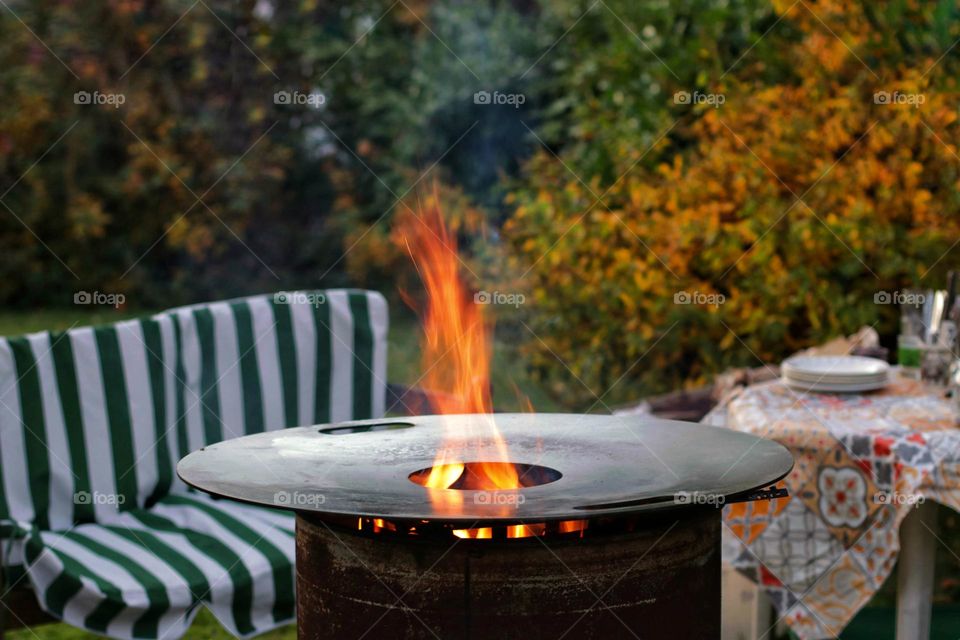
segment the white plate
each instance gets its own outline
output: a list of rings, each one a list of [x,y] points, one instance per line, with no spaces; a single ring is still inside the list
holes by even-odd
[[[862,383],[874,381],[883,381],[889,378],[887,373],[865,376],[842,376],[801,374],[787,370],[783,375],[793,380],[814,383],[823,382],[840,384],[847,383]]]
[[[800,382],[785,377],[781,380],[791,388],[797,390],[811,392],[842,393],[856,393],[875,390],[884,388],[888,384],[888,380],[867,382],[856,384],[836,384],[810,383]]]
[[[882,360],[858,356],[798,356],[784,361],[782,365],[783,372],[788,375],[797,375],[805,377],[815,376],[815,378],[826,377],[861,378],[865,377],[872,378],[887,374],[890,366]]]

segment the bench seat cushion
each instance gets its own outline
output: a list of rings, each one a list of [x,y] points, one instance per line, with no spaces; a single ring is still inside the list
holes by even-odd
[[[176,475],[176,462],[188,453],[222,439],[304,425],[377,417],[385,410],[388,312],[386,300],[375,292],[350,289],[278,293],[184,307],[110,325],[0,339],[0,565],[8,582],[31,583],[45,612],[76,626],[115,638],[176,638],[184,634],[199,606],[205,604],[234,635],[247,636],[293,620],[293,516],[211,498],[189,491]]]
[[[177,461],[190,452],[224,439],[283,428],[382,416],[385,409],[388,312],[385,299],[373,291],[329,290],[265,295],[180,308],[145,318],[104,325],[0,339],[0,538],[13,522],[28,523],[42,530],[61,531],[78,524],[100,523],[120,511],[148,508],[172,490],[184,488],[174,472]]]
[[[187,631],[200,605],[207,606],[228,631],[243,638],[294,622],[294,519],[291,514],[209,497],[204,494],[184,491],[167,495],[148,509],[135,509],[116,514],[108,522],[82,524],[61,532],[33,530],[22,543],[29,579],[43,610],[70,624],[116,638],[179,638]]]

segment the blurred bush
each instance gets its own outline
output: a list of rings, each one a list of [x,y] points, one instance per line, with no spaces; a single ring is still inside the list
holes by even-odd
[[[484,251],[491,230],[499,227],[507,213],[503,203],[508,185],[503,179],[518,175],[521,161],[539,146],[529,131],[537,126],[539,112],[551,102],[544,78],[550,68],[533,64],[567,29],[567,15],[557,15],[553,7],[519,0],[472,3],[445,1],[396,6],[384,0],[383,8],[396,7],[383,14],[375,44],[371,36],[370,50],[391,40],[403,50],[391,52],[378,63],[367,59],[369,51],[351,52],[329,75],[343,78],[343,87],[362,79],[365,89],[356,91],[357,107],[331,126],[340,133],[339,121],[346,124],[348,146],[358,149],[360,157],[349,168],[350,187],[345,186],[338,216],[347,237],[345,262],[352,281],[376,286],[385,282],[388,289],[411,263],[390,239],[395,215],[405,216],[418,209],[422,199],[434,198],[436,186],[453,228],[463,234],[461,246],[469,254]],[[522,95],[521,104],[485,104],[477,102],[479,92]],[[382,25],[409,24],[413,32],[408,38],[385,37]],[[381,80],[385,74],[397,74],[388,82]]]
[[[867,324],[889,333],[895,330],[896,308],[875,304],[875,294],[912,285],[942,286],[944,269],[958,262],[949,252],[958,237],[958,147],[956,65],[952,57],[941,58],[960,34],[951,3],[929,3],[909,12],[903,3],[781,3],[764,18],[736,4],[721,16],[664,9],[656,28],[647,30],[650,19],[637,15],[633,30],[648,33],[648,45],[662,61],[634,65],[658,88],[649,108],[637,106],[650,119],[624,128],[636,112],[621,110],[619,137],[587,134],[557,148],[563,164],[546,151],[534,157],[512,199],[517,208],[505,231],[517,254],[515,268],[529,276],[532,349],[545,377],[589,405],[597,394],[616,384],[606,403],[683,383],[694,384],[729,366],[755,366]],[[624,88],[617,74],[622,25],[609,25],[589,73],[591,81],[581,100],[599,109],[592,123],[616,112],[603,98]],[[714,46],[684,53],[684,42],[700,33]],[[720,25],[749,23],[750,38]]]
[[[699,380],[732,365],[753,365],[877,320],[884,335],[894,331],[896,309],[874,305],[875,292],[941,284],[957,234],[957,58],[960,12],[953,1],[875,2],[732,0],[648,1],[412,0],[191,2],[8,0],[0,15],[0,298],[5,305],[66,305],[78,289],[125,293],[133,307],[162,307],[185,301],[299,286],[368,285],[389,293],[408,279],[409,260],[391,238],[391,220],[436,199],[452,217],[479,288],[526,292],[520,322],[501,324],[501,336],[528,343],[534,364],[567,404],[584,404],[620,380],[605,402]],[[482,91],[523,97],[512,104],[483,103]],[[114,96],[113,104],[85,104],[77,95]]]
[[[285,29],[274,28],[280,17],[258,15],[251,3],[205,3],[116,1],[103,3],[13,2],[0,18],[0,78],[5,98],[0,109],[0,174],[10,189],[3,199],[9,210],[0,215],[0,241],[5,258],[0,265],[0,299],[9,304],[67,304],[78,289],[124,292],[133,306],[160,307],[179,300],[210,297],[269,287],[323,250],[331,254],[340,243],[322,231],[331,196],[324,169],[327,159],[312,153],[305,133],[317,119],[317,109],[274,103],[275,91],[311,91],[303,72],[312,51],[299,49],[300,42],[321,28],[294,9],[283,9]]]
[[[408,203],[428,181],[421,171],[432,168],[431,180],[447,179],[480,203],[500,202],[499,181],[531,146],[518,119],[534,106],[488,108],[473,103],[475,92],[503,86],[557,36],[547,28],[537,36],[531,28],[536,19],[522,4],[363,0],[356,2],[224,2],[110,0],[102,3],[11,0],[0,12],[0,195],[0,300],[9,305],[68,305],[75,290],[123,292],[132,306],[159,307],[177,302],[298,286],[364,284],[392,290],[392,276],[378,250],[388,244],[389,220],[398,202]],[[501,118],[505,110],[515,111],[509,126]]]

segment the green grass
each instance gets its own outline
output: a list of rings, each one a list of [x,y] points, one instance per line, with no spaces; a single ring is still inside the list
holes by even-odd
[[[559,411],[559,405],[546,395],[527,375],[517,349],[505,339],[496,339],[494,347],[493,377],[494,403],[498,410],[519,410],[523,407],[522,396],[527,396],[538,411]],[[135,312],[78,308],[72,309],[0,313],[0,335],[14,335],[43,330],[61,330],[73,327],[112,322],[144,314]],[[389,335],[388,380],[392,382],[414,385],[420,377],[420,331],[416,319],[410,315],[394,314]],[[101,637],[63,624],[52,624],[32,629],[24,629],[7,634],[11,640],[85,640]],[[232,637],[206,609],[201,609],[185,638],[209,640],[225,640]],[[291,626],[260,636],[267,640],[292,640],[297,637],[295,628]]]
[[[102,640],[102,636],[94,634],[63,624],[52,624],[30,629],[23,629],[8,633],[7,638],[11,640],[36,640],[40,637],[44,640]],[[224,629],[208,610],[202,608],[198,613],[189,631],[185,634],[184,638],[201,640],[228,640],[236,638]],[[296,640],[296,627],[291,625],[257,637],[264,640]]]
[[[79,307],[53,310],[0,312],[0,336],[10,336],[44,330],[63,330],[76,326],[83,326],[101,324],[118,321],[146,314],[150,312],[133,312],[133,311],[83,307]]]
[[[892,637],[896,622],[896,611],[894,607],[881,607],[867,606],[859,612],[846,630],[841,633],[840,640],[878,640]],[[960,605],[934,605],[933,610],[929,640],[956,640],[960,626]]]

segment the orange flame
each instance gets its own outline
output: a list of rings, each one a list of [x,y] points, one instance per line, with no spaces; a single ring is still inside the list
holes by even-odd
[[[456,238],[446,225],[441,212],[434,199],[434,204],[423,209],[420,216],[413,215],[404,229],[404,241],[426,289],[427,304],[423,319],[424,334],[422,360],[425,387],[435,394],[433,409],[439,414],[493,414],[490,383],[491,325],[485,318],[483,305],[476,304],[460,277],[461,262],[458,256]],[[475,490],[518,489],[521,482],[513,464],[472,464],[469,469],[470,478],[461,478],[467,469],[462,463],[463,449],[462,434],[448,434],[424,485],[434,489],[448,489],[459,481]],[[477,448],[479,462],[510,462],[507,446],[491,417],[484,424],[484,432],[471,445]],[[444,501],[448,503],[458,498],[447,497]]]
[[[490,382],[492,323],[485,318],[483,305],[477,304],[460,277],[462,264],[457,252],[456,236],[445,224],[436,192],[429,205],[410,216],[398,230],[424,284],[427,302],[423,318],[422,365],[425,373],[421,384],[431,392],[433,408],[437,414],[477,414],[472,434],[448,427],[431,469],[410,479],[425,487],[438,514],[462,515],[465,490],[511,491],[524,487],[516,464],[510,460],[508,448],[494,421]],[[587,520],[565,521],[551,527],[544,523],[509,525],[503,534],[509,538],[549,535],[550,531],[583,534]],[[460,538],[492,539],[495,535],[493,527],[453,529],[452,534]],[[361,531],[368,527],[375,533],[387,530],[396,532],[396,527],[375,519],[369,523],[359,517],[358,527]],[[499,504],[500,515],[508,516],[516,506]],[[534,409],[526,399],[527,411]]]

